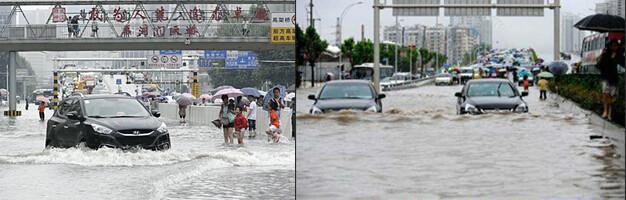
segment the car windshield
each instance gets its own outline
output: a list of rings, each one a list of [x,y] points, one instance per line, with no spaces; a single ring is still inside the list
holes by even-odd
[[[437,77],[450,77],[453,75],[446,73],[444,74],[438,74]]]
[[[319,99],[336,99],[347,98],[366,99],[370,99],[374,98],[371,88],[366,84],[327,84],[322,90],[320,94]]]
[[[460,73],[473,73],[473,69],[464,69],[460,71],[462,72]]]
[[[510,84],[503,82],[487,82],[483,83],[473,83],[468,86],[467,96],[471,97],[484,96],[504,96],[511,97],[516,96],[514,91]]]
[[[92,99],[84,100],[85,111],[87,116],[92,117],[106,117],[104,118],[113,117],[143,117],[150,116],[149,112],[135,99],[117,98],[105,98],[101,99]]]

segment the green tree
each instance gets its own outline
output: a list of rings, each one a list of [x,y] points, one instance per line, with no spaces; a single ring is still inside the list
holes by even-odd
[[[308,62],[311,67],[311,85],[314,86],[314,75],[315,63],[319,58],[322,53],[328,47],[328,43],[320,38],[314,27],[309,26],[306,31],[303,37],[303,44],[302,49],[306,62]]]
[[[305,43],[304,42],[304,34],[298,24],[296,24],[296,66],[298,66],[305,65],[304,52],[302,51]]]
[[[369,62],[373,62],[373,45],[372,41],[368,39],[368,40],[361,41],[357,42],[353,50],[353,59],[354,65],[356,65]]]
[[[350,66],[354,66],[353,59],[353,51],[355,46],[355,42],[353,38],[351,37],[343,41],[343,43],[341,46],[341,52],[343,57],[348,59],[350,64]]]

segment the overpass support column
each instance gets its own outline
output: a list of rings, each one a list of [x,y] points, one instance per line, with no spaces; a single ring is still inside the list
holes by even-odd
[[[59,82],[59,77],[58,72],[53,72],[53,96],[52,105],[54,110],[58,110],[59,98],[58,99],[60,85]]]
[[[9,54],[8,74],[8,78],[9,100],[9,110],[4,112],[4,115],[12,117],[21,116],[21,111],[17,111],[16,101],[17,89],[16,71],[17,65],[17,52],[15,51],[10,51]]]

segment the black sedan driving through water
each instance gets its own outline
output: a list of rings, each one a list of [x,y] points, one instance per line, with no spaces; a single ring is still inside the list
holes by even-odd
[[[48,121],[47,125],[45,147],[70,147],[77,146],[81,143],[90,148],[108,147],[124,149],[134,147],[159,150],[170,149],[170,139],[166,124],[157,119],[161,114],[157,112],[150,113],[138,100],[131,97],[120,95],[89,95],[85,96],[77,95],[65,99],[60,103],[60,107]]]
[[[510,112],[523,113],[528,112],[528,106],[523,97],[529,95],[525,91],[520,93],[515,85],[508,80],[504,79],[481,79],[479,80],[471,80],[466,83],[461,92],[454,93],[457,98],[457,114],[464,114],[468,113],[473,114],[478,114],[492,112]]]
[[[324,85],[317,96],[312,94],[308,96],[308,99],[315,101],[309,112],[312,114],[317,114],[334,111],[345,110],[356,110],[372,112],[382,112],[382,104],[381,100],[385,97],[385,94],[378,94],[369,80],[339,80],[328,82]]]

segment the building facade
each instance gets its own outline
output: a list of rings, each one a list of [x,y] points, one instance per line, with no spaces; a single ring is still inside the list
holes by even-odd
[[[600,3],[596,3],[595,12],[598,13],[616,15],[623,17],[625,17],[625,13],[624,8],[625,10],[624,4],[625,4],[624,0],[604,0],[606,1]]]
[[[413,25],[415,26],[403,27],[398,27],[396,30],[396,26],[386,26],[383,30],[383,40],[386,41],[396,43],[405,46],[415,45],[416,48],[424,48],[425,34],[426,27],[422,25]]]
[[[454,63],[458,64],[463,63],[463,59],[466,54],[471,53],[472,49],[477,45],[478,45],[480,41],[479,37],[479,33],[470,28],[461,26],[454,27],[450,27],[448,31],[447,38],[447,54],[449,63]]]
[[[492,43],[492,25],[491,18],[486,16],[464,16],[462,17],[450,17],[450,26],[455,27],[459,26],[462,27],[466,27],[470,29],[473,33],[478,35],[479,39],[479,43],[491,45]]]
[[[561,19],[561,35],[560,39],[561,47],[561,51],[565,52],[569,52],[579,54],[582,46],[582,41],[585,36],[585,32],[581,31],[574,27],[574,24],[578,22],[583,17],[573,14],[569,13],[565,13]]]
[[[439,24],[435,27],[430,27],[426,28],[425,33],[425,48],[429,50],[429,51],[433,51],[437,52],[441,54],[446,54],[447,50],[446,28],[443,25]]]

